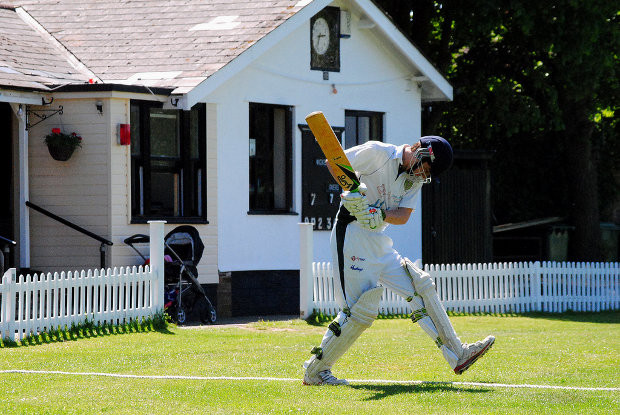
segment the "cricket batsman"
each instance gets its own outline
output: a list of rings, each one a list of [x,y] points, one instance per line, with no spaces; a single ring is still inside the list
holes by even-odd
[[[490,349],[496,339],[492,335],[472,344],[462,343],[456,333],[437,294],[433,280],[430,275],[393,249],[393,240],[383,233],[389,224],[403,225],[408,222],[423,184],[428,183],[450,167],[453,160],[452,148],[446,140],[437,136],[425,136],[413,145],[395,145],[374,141],[350,148],[345,152],[361,183],[359,192],[342,192],[341,202],[330,240],[334,269],[336,297],[341,309],[336,318],[329,326],[319,347],[312,348],[312,357],[304,363],[305,373],[303,383],[307,385],[347,385],[347,380],[335,378],[331,370],[333,365],[350,347],[363,331],[370,327],[376,318],[384,286],[406,299],[413,312],[412,317],[435,342],[453,371],[460,375]],[[328,167],[333,174],[332,166],[328,162]]]

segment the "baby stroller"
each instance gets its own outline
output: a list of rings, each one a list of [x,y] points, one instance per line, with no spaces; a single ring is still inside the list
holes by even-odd
[[[177,324],[184,324],[189,314],[195,313],[202,323],[214,323],[217,317],[216,311],[203,288],[197,280],[197,265],[201,258],[204,250],[204,245],[196,228],[184,224],[174,229],[164,237],[164,255],[165,310]],[[135,250],[147,264],[149,260],[132,245],[138,243],[149,243],[149,237],[141,234],[136,234],[123,241]]]

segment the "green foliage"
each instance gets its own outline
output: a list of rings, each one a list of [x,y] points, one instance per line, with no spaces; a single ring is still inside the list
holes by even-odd
[[[611,216],[611,206],[620,188],[613,174],[620,162],[617,150],[618,132],[615,114],[618,108],[618,52],[620,45],[617,4],[604,0],[581,1],[559,0],[548,2],[529,0],[484,0],[404,1],[376,0],[401,28],[445,75],[454,87],[454,102],[429,104],[423,114],[423,133],[443,135],[451,140],[457,149],[483,149],[496,151],[491,167],[493,208],[498,223],[514,222],[548,216],[570,216],[577,229],[573,236],[586,252],[596,240],[599,210],[608,221]]]
[[[13,339],[5,338],[4,339],[0,339],[0,348],[18,347],[19,346],[17,342],[16,343]]]
[[[162,331],[167,329],[170,322],[171,322],[171,318],[165,311],[161,310],[154,315],[152,319],[152,325],[153,329],[158,331]]]
[[[306,321],[311,324],[320,325],[327,322],[330,322],[336,318],[336,316],[334,315],[330,315],[326,314],[321,311],[314,309],[312,314],[310,316]]]
[[[73,341],[89,338],[113,335],[145,332],[152,331],[167,331],[169,319],[163,312],[160,312],[151,317],[140,319],[131,319],[118,324],[95,322],[92,320],[87,319],[83,322],[78,324],[73,323],[69,326],[58,326],[36,334],[32,333],[18,342],[8,338],[0,339],[0,348],[26,346],[31,346],[51,343]]]
[[[79,147],[82,147],[83,138],[73,131],[71,134],[60,133],[60,129],[54,129],[53,132],[45,136],[44,141],[46,145],[56,147],[64,147],[69,149],[72,151]]]

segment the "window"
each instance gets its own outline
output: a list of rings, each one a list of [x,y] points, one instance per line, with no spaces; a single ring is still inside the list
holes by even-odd
[[[349,148],[354,146],[359,145],[371,140],[383,141],[383,113],[379,112],[359,111],[346,110],[345,113],[345,148]]]
[[[290,213],[292,208],[292,107],[277,105],[250,103],[249,112],[249,206],[250,213]]]
[[[150,219],[165,219],[171,222],[204,222],[206,218],[206,108],[204,104],[198,104],[188,111],[161,109],[161,103],[142,101],[131,101],[130,116],[132,142],[131,143],[132,220],[138,222]]]

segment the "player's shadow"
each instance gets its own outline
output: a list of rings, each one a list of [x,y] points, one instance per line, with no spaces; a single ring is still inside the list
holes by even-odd
[[[561,313],[535,312],[520,314],[522,316],[531,318],[561,321],[596,323],[610,323],[615,324],[620,323],[620,313],[616,310],[605,310],[607,311],[591,312],[584,312],[568,311]]]
[[[449,382],[425,382],[417,384],[354,384],[350,385],[351,389],[366,390],[375,394],[364,400],[379,400],[390,396],[407,393],[408,394],[435,393],[447,392],[462,393],[470,393],[475,394],[492,392],[492,388],[480,387],[474,387],[459,385],[455,385]]]

